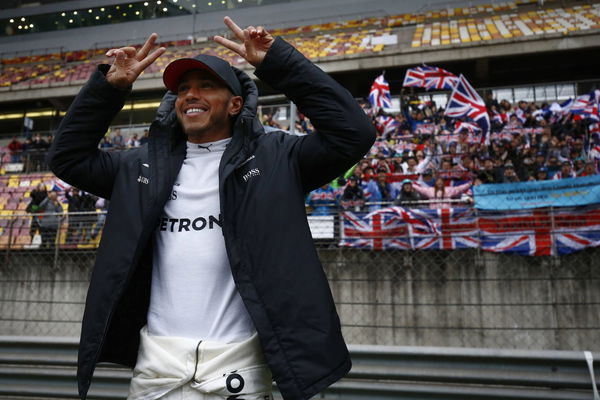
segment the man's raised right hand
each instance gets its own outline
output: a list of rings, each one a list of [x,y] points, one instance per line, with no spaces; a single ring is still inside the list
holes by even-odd
[[[115,57],[114,61],[106,75],[107,81],[114,86],[121,89],[125,89],[132,85],[141,73],[166,51],[165,47],[160,47],[149,54],[158,36],[156,33],[152,33],[149,37],[144,45],[138,50],[133,47],[124,47],[107,51],[106,56],[111,57]]]

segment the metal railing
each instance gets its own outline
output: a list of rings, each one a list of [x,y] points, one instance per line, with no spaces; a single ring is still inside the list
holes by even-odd
[[[403,347],[351,345],[349,348],[354,366],[346,377],[319,395],[322,399],[438,399],[442,400],[475,399],[484,400],[512,399],[579,400],[596,398],[600,373],[593,369],[593,360],[600,358],[600,353],[553,351],[514,351],[483,349],[425,347]],[[0,398],[53,398],[78,399],[75,372],[77,340],[64,338],[0,337]],[[89,399],[125,399],[132,371],[115,365],[101,364],[94,374]]]

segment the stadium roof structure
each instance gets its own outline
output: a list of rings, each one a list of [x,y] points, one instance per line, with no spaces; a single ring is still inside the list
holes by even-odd
[[[196,33],[168,34],[181,31],[182,22],[189,22],[190,15],[162,19],[159,25],[150,20],[111,25],[119,28],[117,32],[106,25],[72,30],[87,44],[93,38],[93,45],[77,49],[49,48],[44,53],[12,51],[1,54],[0,103],[31,102],[40,99],[72,98],[97,64],[110,61],[103,56],[107,48],[123,44],[123,37],[118,41],[111,39],[127,33],[129,43],[141,44],[144,36],[157,29],[168,48],[167,53],[135,83],[136,92],[164,90],[161,74],[168,61],[202,52],[222,56],[235,65],[251,73],[252,69],[242,59],[210,42],[206,37],[218,32],[212,28],[221,25],[221,16],[228,14],[244,24],[261,16],[271,23],[266,27],[288,40],[325,70],[362,92],[374,71],[396,71],[397,76],[406,67],[422,64],[457,64],[474,72],[474,84],[496,84],[495,76],[512,76],[515,80],[536,78],[553,81],[577,78],[578,73],[584,78],[597,77],[598,61],[586,54],[600,47],[600,0],[578,1],[545,1],[543,5],[535,0],[429,2],[427,8],[419,1],[395,2],[391,0],[364,1],[358,0],[303,0],[196,15],[197,19],[207,29]],[[68,3],[83,5],[117,3],[113,1],[82,0],[48,4],[43,6],[59,8]],[[40,34],[23,35],[34,38],[39,35],[62,38],[65,43],[73,36],[70,30]],[[0,38],[1,46],[12,43],[6,38]],[[168,0],[172,4],[191,0]],[[0,19],[10,10],[2,10]]]

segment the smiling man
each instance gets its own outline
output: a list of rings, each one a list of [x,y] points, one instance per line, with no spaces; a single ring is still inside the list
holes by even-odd
[[[154,33],[140,50],[130,47],[110,50],[107,55],[115,58],[112,65],[101,65],[76,98],[60,126],[48,158],[54,173],[67,182],[111,201],[87,297],[78,358],[78,379],[81,398],[86,397],[96,363],[107,361],[135,367],[128,399],[271,399],[271,382],[274,378],[284,399],[309,399],[348,373],[351,364],[330,290],[318,258],[305,216],[304,197],[308,192],[327,183],[356,163],[369,149],[374,140],[374,128],[350,94],[282,39],[272,37],[263,27],[241,29],[227,17],[225,23],[240,43],[217,36],[215,41],[240,55],[256,68],[255,75],[290,98],[313,123],[317,132],[300,137],[280,132],[265,132],[256,115],[258,88],[246,74],[218,58],[206,55],[172,61],[162,76],[167,89],[145,145],[125,152],[103,152],[97,148],[112,119],[121,109],[135,79],[166,50],[160,48],[151,53],[156,37]]]

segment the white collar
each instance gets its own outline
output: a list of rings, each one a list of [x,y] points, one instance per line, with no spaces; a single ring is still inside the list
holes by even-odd
[[[224,152],[227,146],[230,142],[232,138],[231,137],[212,142],[200,143],[200,144],[187,141],[187,154],[203,154],[215,152]]]

